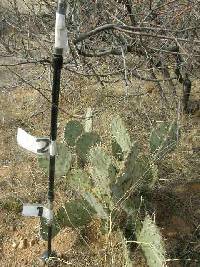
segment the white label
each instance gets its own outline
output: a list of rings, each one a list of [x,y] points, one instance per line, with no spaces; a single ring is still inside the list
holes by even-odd
[[[50,148],[50,154],[51,156],[55,156],[56,154],[56,141],[51,141]]]
[[[48,220],[49,221],[53,219],[53,211],[48,209],[49,208],[42,206],[44,205],[38,204],[30,204],[26,203],[28,204],[23,204],[23,208],[22,215],[25,216],[38,217],[42,217]]]
[[[35,153],[39,155],[44,155],[49,154],[49,150],[50,142],[49,138],[37,138],[27,133],[27,132],[20,128],[18,128],[17,137],[17,141],[20,146],[29,151]]]
[[[57,12],[56,13],[56,21],[55,28],[57,29],[61,29],[65,28],[65,15],[61,14]]]
[[[67,31],[65,25],[65,15],[64,15],[57,13],[56,14],[55,34],[55,48],[65,49],[66,51],[68,43],[67,36]]]

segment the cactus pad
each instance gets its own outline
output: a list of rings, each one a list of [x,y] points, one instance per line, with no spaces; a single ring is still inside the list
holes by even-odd
[[[43,240],[47,241],[48,239],[48,225],[46,219],[42,217],[40,217],[40,236],[41,236]],[[61,227],[57,221],[56,218],[54,218],[52,226],[52,238],[54,238],[59,232],[61,228]]]
[[[99,218],[104,219],[108,219],[108,214],[105,209],[103,204],[95,197],[94,196],[92,193],[88,192],[84,192],[83,194],[83,198],[90,204],[95,211],[96,213],[99,217]]]
[[[121,146],[117,143],[115,139],[113,137],[112,141],[111,146],[112,144],[112,153],[115,158],[120,161],[124,160],[123,159],[123,154]]]
[[[164,242],[159,230],[159,229],[151,219],[150,216],[147,215],[144,220],[143,222],[142,229],[136,233],[138,243],[140,244],[142,249],[144,253],[149,267],[158,267],[165,266],[166,261],[165,258],[166,254]]]
[[[150,146],[151,152],[155,154],[157,157],[159,159],[163,157],[169,152],[170,152],[176,147],[177,143],[178,135],[179,135],[178,126],[176,122],[169,123],[165,122],[161,122],[151,133],[150,140]]]
[[[62,228],[67,227],[79,227],[83,226],[87,224],[91,221],[92,217],[95,212],[94,210],[86,200],[82,199],[77,199],[79,200],[75,200],[65,203],[65,205],[59,209],[57,213],[54,217],[54,220],[52,226],[52,237],[55,237]],[[43,239],[47,241],[48,235],[48,228],[47,221],[43,218],[41,216],[40,221],[40,234]]]
[[[95,148],[91,148],[89,154],[90,168],[90,172],[95,185],[103,195],[110,195],[110,180],[112,177],[110,176],[114,173],[111,172],[111,168],[112,164],[111,159],[101,147],[93,147]]]
[[[92,188],[92,184],[91,180],[89,176],[85,171],[81,169],[76,169],[78,170],[73,170],[68,176],[67,174],[66,183],[68,184],[77,190],[82,191],[87,191],[91,189]]]
[[[120,116],[117,116],[112,120],[111,125],[111,129],[112,135],[113,137],[121,148],[122,151],[125,157],[128,153],[129,153],[132,145],[130,137],[126,128]]]
[[[83,166],[87,161],[87,155],[91,147],[95,146],[95,145],[100,143],[100,138],[98,134],[94,132],[88,132],[90,133],[84,133],[77,141],[76,146],[76,150],[78,157],[79,161]]]
[[[141,156],[136,159],[130,157],[128,161],[127,161],[122,175],[118,178],[118,181],[112,189],[113,194],[115,194],[117,198],[121,197],[126,194],[127,196],[132,193],[138,191],[151,189],[152,187],[155,183],[157,179],[157,174],[151,165],[147,157],[143,156]]]
[[[73,120],[71,121],[70,121],[66,124],[64,132],[64,139],[68,145],[73,147],[74,145],[75,147],[76,141],[78,138],[83,132],[83,128],[82,124],[79,121]]]
[[[60,177],[64,175],[66,175],[70,168],[71,167],[72,155],[68,148],[67,148],[65,144],[60,143],[58,144],[57,145],[57,150],[58,154],[56,157],[56,158],[55,177]],[[38,157],[38,162],[40,167],[44,169],[47,174],[48,174],[49,170],[49,159],[41,157]]]
[[[65,226],[72,227],[80,227],[85,225],[89,223],[92,219],[92,217],[95,213],[95,211],[87,201],[83,199],[79,199],[77,200],[73,200],[69,202],[65,203],[65,205],[59,209],[56,215],[56,219],[60,226],[63,227],[67,227]]]

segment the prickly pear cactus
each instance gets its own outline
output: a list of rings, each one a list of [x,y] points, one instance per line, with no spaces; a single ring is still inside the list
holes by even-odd
[[[101,200],[97,199],[97,197],[93,196],[95,195],[89,192],[84,192],[82,195],[84,199],[88,202],[95,211],[99,218],[103,219],[104,220],[109,218],[109,213],[107,209],[106,211],[105,205],[101,202],[99,201]]]
[[[112,147],[112,154],[117,160],[122,161],[123,159],[123,153],[122,149],[118,143],[117,143],[115,139],[112,139],[111,145]]]
[[[65,127],[64,134],[64,139],[68,145],[74,147],[76,143],[76,140],[80,137],[83,132],[83,128],[82,124],[78,121],[74,120],[72,120],[68,122]]]
[[[66,181],[67,185],[69,185],[74,189],[79,191],[82,196],[89,204],[95,211],[99,218],[104,219],[108,218],[108,215],[106,211],[104,206],[101,201],[97,198],[98,191],[97,189],[97,194],[95,195],[92,182],[88,173],[85,171],[81,169],[76,169],[78,170],[73,170],[71,173],[67,175]]]
[[[66,177],[66,184],[71,186],[73,188],[77,190],[81,193],[84,191],[88,191],[91,190],[92,186],[92,182],[90,178],[90,177],[87,172],[81,169],[74,169],[76,170],[72,170]]]
[[[164,242],[159,230],[155,223],[151,220],[150,216],[147,215],[144,220],[143,223],[141,230],[140,230],[136,232],[137,240],[137,241],[140,245],[145,255],[149,267],[157,267],[166,266],[166,252]]]
[[[117,181],[116,183],[112,183],[111,188],[111,190],[116,201],[117,201],[121,198],[127,193],[127,189],[130,185],[132,182],[134,167],[136,163],[135,163],[137,159],[139,152],[138,147],[136,142],[132,147],[130,152],[124,164],[124,168],[121,174],[118,178],[117,176]]]
[[[41,236],[43,240],[47,241],[48,239],[48,225],[46,219],[42,217],[40,217],[40,236]],[[54,218],[52,226],[52,238],[53,238],[58,234],[61,229],[61,227],[57,221],[56,218]]]
[[[65,203],[58,211],[54,217],[53,228],[52,234],[54,238],[62,228],[67,227],[81,227],[86,225],[92,220],[92,216],[96,213],[89,203],[89,202],[83,199],[79,199],[77,200],[73,200]],[[40,234],[43,239],[47,241],[48,233],[48,226],[46,220],[43,218],[41,218],[40,230]]]
[[[140,192],[146,190],[150,190],[155,184],[158,179],[157,171],[157,167],[152,163],[150,161],[146,156],[139,156],[138,158],[138,151],[136,143],[135,146],[133,146],[131,151],[125,163],[125,165],[121,175],[117,178],[117,183],[111,186],[112,192],[117,201],[118,200],[126,196],[126,198],[130,195],[135,192]],[[126,205],[125,201],[124,203],[124,207]]]
[[[82,196],[89,204],[95,211],[99,218],[103,219],[107,219],[108,217],[107,210],[106,212],[105,207],[102,202],[97,196],[100,192],[99,190],[95,190],[98,192],[95,194],[95,191],[93,187],[93,183],[90,178],[89,174],[85,171],[81,169],[76,169],[78,170],[74,170],[69,174],[67,176],[66,183],[72,187],[74,189],[79,191]]]
[[[78,157],[80,165],[82,165],[84,166],[88,159],[88,153],[91,147],[92,147],[100,143],[100,138],[98,134],[94,132],[88,132],[90,133],[85,133],[77,140],[76,145],[76,150]]]
[[[67,226],[70,227],[79,227],[83,226],[87,224],[91,221],[92,217],[95,213],[95,211],[87,201],[83,199],[79,199],[77,200],[73,200],[65,203],[58,211],[56,215],[56,219],[59,224],[63,227]]]
[[[95,187],[99,188],[101,195],[105,195],[110,196],[110,183],[113,178],[115,178],[111,176],[115,176],[114,170],[112,168],[113,167],[111,159],[103,149],[99,146],[98,147],[94,147],[90,149],[89,156],[90,168],[89,168]]]
[[[125,127],[124,123],[120,116],[117,116],[112,120],[111,125],[111,130],[112,136],[113,138],[120,147],[123,153],[123,156],[126,157],[128,153],[129,153],[132,146],[131,140],[127,130]],[[118,149],[114,149],[113,151],[119,151],[119,147]],[[114,153],[114,156],[117,157],[117,154]]]
[[[118,234],[121,241],[123,255],[124,261],[123,266],[126,267],[132,267],[134,262],[131,260],[130,256],[130,252],[127,245],[127,241],[122,232],[118,230]]]
[[[72,160],[72,155],[70,151],[66,146],[66,145],[62,143],[58,143],[57,146],[56,167],[55,165],[55,176],[57,177],[65,176],[70,169]],[[40,167],[44,169],[44,170],[48,175],[49,167],[49,158],[38,157],[38,162]]]
[[[150,141],[150,145],[151,153],[155,154],[157,159],[159,159],[163,157],[169,152],[171,151],[176,147],[179,134],[179,129],[177,123],[177,122],[168,123],[166,122],[162,122],[151,132]]]
[[[144,156],[139,156],[141,157],[137,158],[133,165],[131,167],[127,168],[127,172],[124,175],[123,179],[126,179],[124,180],[129,181],[126,185],[124,189],[125,190],[129,190],[130,187],[132,187],[132,190],[135,191],[141,189],[139,190],[147,189],[153,186],[155,182],[157,177],[153,176],[156,174],[153,171],[148,158]]]
[[[135,221],[136,216],[138,217],[138,210],[141,204],[141,192],[151,189],[154,185],[158,178],[156,165],[152,163],[149,157],[139,154],[138,144],[132,142],[121,118],[118,116],[114,118],[111,124],[112,136],[112,152],[117,161],[108,155],[104,148],[99,145],[101,141],[99,136],[96,132],[91,132],[92,123],[91,118],[91,110],[88,110],[86,115],[85,128],[85,134],[81,124],[77,121],[68,122],[65,128],[65,140],[69,146],[75,147],[77,155],[78,163],[81,168],[69,171],[71,165],[72,157],[71,153],[64,144],[58,145],[58,154],[56,162],[56,176],[66,175],[66,185],[71,187],[79,192],[82,198],[65,203],[58,211],[54,217],[53,232],[54,237],[63,227],[82,227],[89,223],[95,214],[106,224],[109,220],[112,212],[113,220],[118,217],[120,208],[116,211],[114,203],[120,204],[124,213]],[[164,266],[165,260],[165,249],[159,230],[148,215],[145,219],[136,232],[137,240],[141,245],[150,267],[159,267]],[[177,136],[177,128],[175,123],[167,126],[164,123],[152,131],[150,141],[151,151],[157,155],[161,156],[169,146],[173,147]],[[47,225],[45,220],[41,219],[41,235],[45,240],[47,237]],[[47,172],[49,167],[48,160],[40,158],[38,162]],[[128,249],[125,256],[127,260],[125,266],[131,266]],[[130,197],[133,192],[137,193],[134,199]],[[114,161],[118,169],[113,165]],[[83,168],[87,164],[87,168]],[[131,229],[135,228],[135,224]]]

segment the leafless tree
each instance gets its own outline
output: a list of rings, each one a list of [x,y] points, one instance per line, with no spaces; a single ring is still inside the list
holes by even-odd
[[[108,82],[112,82],[117,79],[123,79],[127,87],[135,79],[154,82],[159,91],[163,103],[167,105],[170,97],[176,100],[178,83],[184,86],[186,80],[193,81],[198,75],[200,64],[200,41],[199,36],[200,8],[198,0],[183,1],[167,0],[143,0],[111,0],[107,1],[99,0],[68,0],[68,5],[66,17],[66,25],[68,30],[69,46],[69,52],[65,62],[65,70],[77,75],[94,76],[103,85]],[[51,55],[53,46],[55,1],[49,0],[36,1],[18,0],[9,0],[7,4],[2,4],[0,8],[0,31],[1,39],[0,44],[1,56],[11,56],[15,58],[15,62],[6,65],[39,63],[45,65],[51,64]]]

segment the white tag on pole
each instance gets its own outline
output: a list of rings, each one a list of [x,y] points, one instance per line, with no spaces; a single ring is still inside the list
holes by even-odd
[[[20,128],[18,128],[17,135],[17,141],[20,146],[29,151],[35,153],[39,155],[44,155],[49,154],[49,150],[50,142],[49,138],[38,138],[31,135],[27,133],[27,132]]]
[[[44,206],[40,204],[33,204],[25,203],[27,204],[23,204],[23,209],[22,214],[23,216],[38,217],[42,217],[50,221],[53,219],[53,211]]]
[[[65,20],[65,15],[61,14],[60,15],[57,11],[56,13],[56,17],[55,32],[55,48],[67,50],[68,46],[67,29],[66,31]]]

